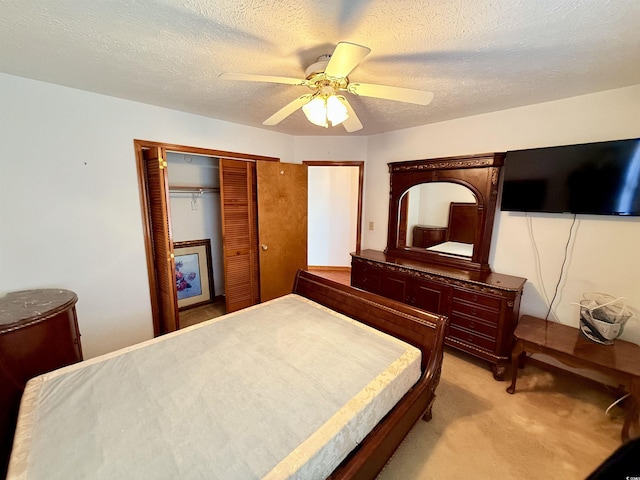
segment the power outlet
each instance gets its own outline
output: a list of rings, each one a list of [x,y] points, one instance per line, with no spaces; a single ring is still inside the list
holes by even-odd
[[[369,230],[372,231],[374,230],[374,222],[372,221],[370,221],[368,227]]]

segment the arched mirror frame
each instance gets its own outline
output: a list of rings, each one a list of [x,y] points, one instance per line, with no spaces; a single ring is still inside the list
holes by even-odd
[[[476,271],[490,271],[489,258],[493,225],[496,207],[500,170],[504,163],[505,153],[490,153],[477,155],[389,163],[390,181],[390,190],[388,236],[386,254],[392,256]],[[398,246],[399,215],[401,198],[408,189],[416,185],[430,182],[449,182],[459,184],[470,189],[477,199],[478,217],[478,227],[475,234],[473,253],[471,258],[457,257],[433,251],[402,246]]]

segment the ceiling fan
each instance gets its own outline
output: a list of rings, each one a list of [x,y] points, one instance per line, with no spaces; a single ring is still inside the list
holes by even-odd
[[[224,73],[220,75],[221,79],[286,84],[308,87],[312,92],[301,96],[289,103],[262,123],[266,125],[276,125],[300,108],[312,123],[325,127],[342,124],[349,133],[364,128],[342,91],[356,95],[426,105],[432,101],[434,95],[430,92],[406,88],[372,84],[351,82],[348,77],[352,70],[372,51],[367,47],[347,42],[339,42],[332,55],[323,55],[305,71],[306,79],[299,79],[288,77],[233,73]]]

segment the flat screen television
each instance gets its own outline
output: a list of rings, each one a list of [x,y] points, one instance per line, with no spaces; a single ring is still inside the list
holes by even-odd
[[[506,152],[501,202],[501,209],[505,211],[640,216],[640,139],[613,141],[513,151]]]

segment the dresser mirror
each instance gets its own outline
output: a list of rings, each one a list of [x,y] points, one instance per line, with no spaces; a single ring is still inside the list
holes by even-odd
[[[394,256],[472,270],[491,271],[488,262],[497,195],[499,173],[504,161],[504,154],[486,154],[480,155],[389,163],[391,178],[388,237],[386,253]]]
[[[406,235],[398,234],[398,247],[405,248],[425,249],[458,256],[468,259],[472,258],[475,227],[475,218],[477,214],[477,201],[472,191],[468,188],[456,183],[446,182],[434,182],[415,185],[405,192],[400,201],[400,209],[406,208],[406,212],[398,212],[400,220],[398,230],[406,230]]]

